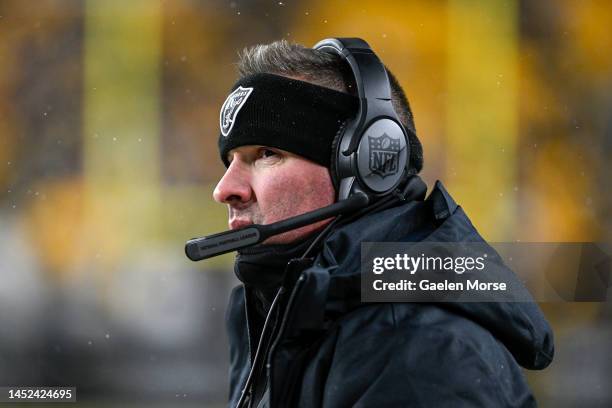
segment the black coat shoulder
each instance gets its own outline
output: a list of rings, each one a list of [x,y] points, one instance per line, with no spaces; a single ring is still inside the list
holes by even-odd
[[[535,402],[520,370],[511,354],[489,331],[470,320],[434,305],[422,304],[391,303],[368,305],[357,309],[338,321],[332,360],[322,396],[322,407],[341,407],[345,406],[366,407],[374,406],[381,407],[528,407],[535,406]]]

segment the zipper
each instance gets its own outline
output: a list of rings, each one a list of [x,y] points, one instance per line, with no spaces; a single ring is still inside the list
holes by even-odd
[[[289,315],[291,311],[292,304],[296,295],[299,290],[304,279],[304,275],[303,270],[300,275],[295,284],[286,306],[285,312],[281,321],[277,335],[275,336],[271,345],[267,351],[266,360],[266,364],[265,368],[267,377],[269,382],[269,398],[270,406],[271,408],[272,394],[271,362],[271,358],[281,338],[287,322]]]
[[[269,382],[267,375],[266,366],[264,365],[265,361],[261,361],[260,365],[254,373],[255,377],[255,381],[253,382],[253,386],[257,385],[259,379],[263,380],[263,393],[261,398],[258,403],[258,407],[260,406],[266,394],[266,389]],[[274,322],[270,334],[267,339],[262,339],[262,341],[266,341],[266,347],[264,351],[264,355],[266,358],[271,349],[270,345],[272,344],[278,323],[279,318],[280,310],[275,310]],[[250,394],[253,396],[255,394]]]
[[[257,347],[257,351],[253,357],[251,342],[251,334],[248,315],[248,301],[250,298],[245,290],[244,296],[245,302],[245,310],[247,330],[247,336],[249,347],[249,361],[252,363],[246,379],[241,388],[246,394],[245,399],[240,406],[241,408],[246,401],[247,407],[252,407],[253,397],[251,390],[254,383],[252,383],[247,391],[245,385],[249,382],[249,377],[253,376],[256,383],[259,375],[265,367],[264,362],[260,360],[259,368],[256,367],[258,355],[262,350],[265,356],[269,353],[274,336],[278,323],[279,309],[273,310],[274,301],[269,313],[276,313],[269,336],[261,337],[260,338]],[[266,341],[265,349],[259,349],[263,346],[259,343],[264,341]],[[284,293],[278,293],[279,299],[279,303]],[[266,324],[264,323],[261,334],[263,335]],[[273,317],[269,314],[266,318],[266,320]],[[267,382],[267,378],[265,378],[264,387]],[[240,403],[242,397],[238,398]]]
[[[271,389],[272,385],[270,373],[270,365],[271,357],[281,337],[286,325],[292,305],[304,279],[304,271],[307,267],[301,270],[298,279],[296,280],[289,298],[285,306],[285,309],[279,326],[279,322],[280,310],[278,310],[277,315],[273,324],[269,339],[266,345],[266,349],[263,350],[265,359],[262,363],[265,362],[265,366],[263,366],[259,369],[265,369],[265,374],[266,383],[269,383],[269,387],[270,391],[268,395],[271,395]],[[244,392],[248,392],[248,407],[252,406],[252,393],[246,390],[244,386],[249,380],[250,372],[242,388]],[[255,368],[256,361],[251,361],[254,359],[251,351],[250,334],[249,335],[249,352],[251,364],[251,371]],[[248,322],[248,312],[245,312],[247,317],[247,331],[250,333]],[[245,307],[248,305],[245,291]],[[281,299],[277,299],[280,303],[279,308],[282,307]],[[256,354],[259,354],[259,347],[262,345],[258,345]],[[286,293],[279,293],[278,296],[284,296]],[[253,370],[252,375],[256,374]],[[276,330],[278,326],[278,333]],[[263,337],[260,341],[264,340]]]
[[[247,296],[247,291],[245,286],[243,295],[244,301],[245,316],[246,320],[247,336],[248,350],[249,356],[249,360],[251,363],[251,367],[253,363],[253,358],[251,342],[251,331],[249,322],[248,303],[249,300]]]

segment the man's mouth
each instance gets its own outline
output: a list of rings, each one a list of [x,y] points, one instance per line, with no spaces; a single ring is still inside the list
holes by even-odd
[[[253,224],[253,222],[249,220],[245,219],[233,219],[229,222],[229,226],[231,230],[239,229]]]

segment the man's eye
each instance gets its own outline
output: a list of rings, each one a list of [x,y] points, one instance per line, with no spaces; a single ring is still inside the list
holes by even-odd
[[[259,157],[264,158],[266,158],[275,156],[279,155],[274,151],[269,149],[261,149],[259,153]]]

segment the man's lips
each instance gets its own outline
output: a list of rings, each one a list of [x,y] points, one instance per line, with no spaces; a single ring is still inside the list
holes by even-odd
[[[229,226],[231,230],[239,229],[253,224],[253,222],[249,220],[241,219],[233,219],[229,222]]]

